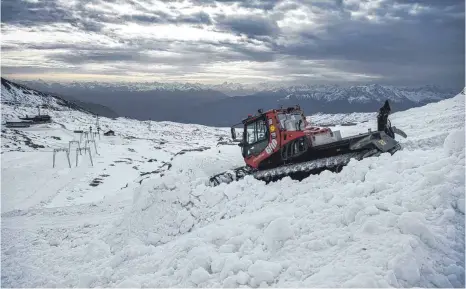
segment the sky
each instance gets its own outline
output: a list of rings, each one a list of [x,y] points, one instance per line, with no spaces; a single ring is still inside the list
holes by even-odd
[[[465,77],[465,0],[287,0],[283,1],[263,0],[219,0],[165,1],[143,0],[1,0],[2,54],[1,58],[2,76],[27,80],[35,79],[69,81],[143,81],[221,83],[225,81],[241,83],[282,82],[305,84],[338,84],[371,83],[410,86],[431,84],[459,88],[464,87]]]

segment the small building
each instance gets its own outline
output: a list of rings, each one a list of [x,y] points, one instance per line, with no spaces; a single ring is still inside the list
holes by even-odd
[[[115,136],[115,134],[113,130],[110,130],[106,132],[103,134],[106,136]]]
[[[24,117],[20,118],[20,119],[28,121],[32,121],[34,124],[43,123],[50,123],[51,121],[51,117],[48,115],[37,115],[33,117]]]
[[[31,126],[31,122],[29,121],[7,121],[6,123],[6,127],[13,128],[26,128]]]

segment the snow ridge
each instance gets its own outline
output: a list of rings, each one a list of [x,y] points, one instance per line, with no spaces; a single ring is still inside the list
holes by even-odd
[[[41,92],[16,83],[14,83],[3,78],[1,78],[1,101],[6,104],[25,107],[23,106],[35,107],[39,106],[43,108],[48,108],[56,110],[74,110],[87,111],[81,107],[76,104],[66,100],[58,96],[53,95]]]

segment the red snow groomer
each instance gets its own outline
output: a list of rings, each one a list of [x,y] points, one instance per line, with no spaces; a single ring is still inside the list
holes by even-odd
[[[395,140],[395,133],[407,138],[403,131],[391,126],[388,116],[391,110],[387,100],[383,107],[379,110],[377,130],[342,138],[339,131],[333,131],[327,127],[315,127],[308,122],[299,106],[269,110],[265,112],[261,110],[254,116],[250,115],[240,123],[231,126],[231,135],[233,140],[237,140],[236,126],[241,125],[243,132],[239,144],[246,165],[214,176],[210,178],[209,185],[214,186],[240,179],[247,175],[252,175],[257,179],[268,182],[277,180],[286,176],[300,180],[312,174],[317,174],[325,170],[338,172],[353,158],[359,160],[372,156],[376,156],[386,152],[393,154],[401,148],[400,144]]]

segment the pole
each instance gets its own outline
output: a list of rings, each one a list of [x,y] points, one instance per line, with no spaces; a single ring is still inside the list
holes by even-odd
[[[69,155],[69,151],[67,151],[66,154],[69,166],[69,168],[71,168],[71,164]]]
[[[89,156],[91,163],[92,167],[93,166],[93,162],[90,150],[89,146],[88,148],[85,149],[88,150],[89,150]]]

